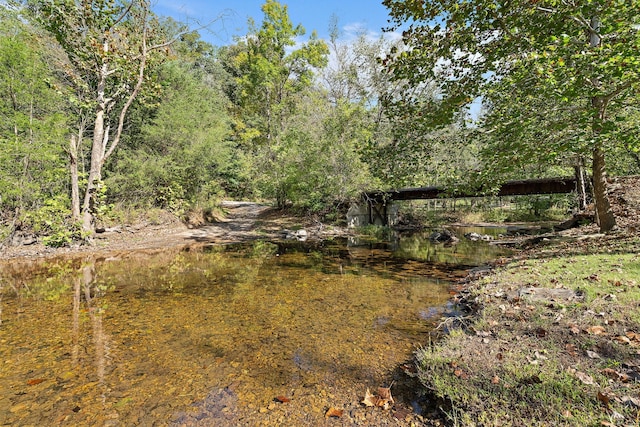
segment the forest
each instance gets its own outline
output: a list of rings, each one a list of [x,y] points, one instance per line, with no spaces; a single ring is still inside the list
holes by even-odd
[[[232,44],[214,47],[186,24],[154,13],[146,0],[43,1],[29,0],[0,2],[0,242],[25,229],[43,237],[44,244],[61,246],[90,237],[97,227],[154,209],[167,210],[182,218],[212,215],[221,199],[262,200],[335,219],[364,190],[437,185],[456,187],[494,186],[509,179],[573,176],[576,170],[592,175],[594,205],[602,232],[616,227],[607,196],[607,177],[640,173],[640,95],[640,6],[636,0],[570,2],[517,0],[503,6],[487,0],[433,2],[384,0],[392,23],[383,37],[346,39],[335,16],[327,41],[290,20],[286,4],[265,0],[261,16],[249,21],[247,34],[237,35]],[[483,104],[479,114],[469,112],[473,103]]]

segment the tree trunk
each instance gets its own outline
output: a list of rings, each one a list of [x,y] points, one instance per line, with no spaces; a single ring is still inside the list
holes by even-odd
[[[95,224],[94,217],[97,202],[96,198],[101,179],[101,171],[104,161],[105,149],[109,136],[109,128],[105,128],[105,115],[107,111],[108,105],[105,93],[108,74],[109,74],[108,63],[103,61],[98,72],[98,81],[96,97],[97,104],[95,112],[94,125],[94,130],[91,153],[90,168],[86,190],[82,208],[82,223],[84,232],[93,233]],[[106,39],[103,44],[103,51],[106,55],[109,51],[109,44]]]
[[[607,100],[602,96],[596,95],[591,98],[591,104],[595,111],[593,119],[592,130],[595,141],[595,145],[593,149],[593,175],[594,197],[597,221],[601,232],[608,232],[615,228],[616,223],[607,194],[606,166],[605,155],[600,138],[603,123],[606,117]],[[590,28],[589,39],[590,47],[595,48],[599,46],[601,41],[598,31],[600,27],[600,19],[596,16],[590,20]],[[595,88],[599,88],[601,84],[595,75],[592,79],[592,83]]]
[[[77,161],[78,153],[78,137],[75,135],[71,135],[69,148],[71,183],[71,208],[73,221],[76,222],[80,220],[80,207],[79,190],[78,167]]]
[[[92,145],[90,168],[87,185],[82,210],[83,231],[88,232],[94,232],[94,215],[97,202],[96,198],[98,189],[101,179],[101,171],[103,163],[104,146],[103,145],[108,136],[108,129],[106,132],[104,126],[104,119],[105,111],[104,104],[100,102],[97,108],[94,123],[94,133]]]
[[[605,156],[599,142],[593,150],[593,177],[594,195],[597,221],[600,228],[600,232],[606,233],[615,228],[616,223],[607,194],[607,185],[605,163]]]
[[[576,188],[578,199],[578,207],[579,211],[584,211],[587,207],[589,203],[591,198],[592,190],[590,183],[588,181],[588,177],[587,173],[585,169],[584,159],[582,156],[578,156],[576,165],[574,168],[576,179]]]

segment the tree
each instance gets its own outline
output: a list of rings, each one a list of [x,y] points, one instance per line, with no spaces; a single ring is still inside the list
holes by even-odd
[[[571,110],[585,131],[584,143],[593,161],[594,194],[599,225],[603,233],[616,227],[606,193],[605,150],[612,142],[611,133],[615,126],[615,112],[637,92],[640,75],[639,59],[640,37],[637,25],[640,21],[640,2],[620,0],[605,2],[593,0],[579,1],[541,1],[519,0],[509,2],[445,0],[431,1],[412,0],[408,1],[382,0],[389,10],[396,30],[404,25],[403,38],[406,48],[394,52],[385,60],[395,79],[405,79],[414,86],[430,80],[438,81],[441,96],[426,107],[422,105],[423,120],[435,126],[441,126],[451,121],[458,110],[480,96],[488,95],[498,85],[513,85],[521,95],[539,94],[541,98],[552,99],[554,105],[562,105],[564,110]],[[410,98],[397,101],[396,106],[405,106],[404,111],[417,112]],[[567,150],[565,139],[549,148],[553,150]],[[536,141],[514,141],[515,145]],[[539,114],[536,109],[529,114]]]
[[[0,73],[2,77],[0,81],[0,212],[13,211],[16,218],[28,211],[37,210],[47,201],[64,192],[68,182],[65,171],[64,148],[60,142],[67,124],[64,115],[64,102],[56,89],[56,79],[50,66],[51,60],[48,45],[51,41],[21,19],[17,12],[0,6]]]
[[[274,0],[267,0],[262,7],[264,19],[259,28],[251,19],[249,22],[249,34],[240,42],[238,47],[228,52],[236,54],[228,59],[232,62],[227,67],[235,77],[235,88],[231,89],[231,95],[236,103],[236,115],[235,128],[239,139],[255,156],[255,167],[259,174],[270,174],[270,180],[275,183],[285,181],[286,177],[277,173],[277,154],[282,141],[280,137],[288,117],[294,114],[299,100],[303,94],[311,88],[315,70],[327,64],[328,49],[324,41],[318,39],[315,31],[307,42],[296,46],[296,38],[305,35],[305,29],[300,25],[294,26],[290,20],[287,7]],[[280,206],[286,202],[286,193],[283,186],[269,185],[267,193],[277,199]]]
[[[140,205],[150,204],[174,210],[201,202],[206,203],[222,192],[229,177],[233,175],[235,162],[231,145],[228,139],[230,131],[226,99],[214,83],[207,83],[209,74],[200,72],[192,67],[192,63],[181,60],[175,60],[162,65],[158,79],[163,82],[158,104],[151,117],[147,116],[140,128],[136,141],[140,143],[132,146],[124,145],[115,157],[113,172],[105,179],[117,199]]]
[[[287,7],[274,0],[267,0],[262,7],[264,19],[260,27],[256,26],[253,20],[249,21],[249,33],[245,39],[246,47],[236,59],[241,74],[237,81],[240,91],[242,113],[249,125],[249,135],[255,135],[253,142],[259,144],[273,140],[282,129],[282,125],[285,119],[295,108],[295,95],[311,87],[315,68],[326,65],[328,51],[325,43],[317,38],[317,33],[312,33],[310,40],[296,49],[292,49],[296,44],[296,38],[303,36],[306,32],[302,24],[294,26],[290,20]]]
[[[92,136],[90,169],[82,207],[82,222],[85,231],[92,231],[102,179],[102,169],[106,161],[116,149],[121,139],[128,110],[147,82],[148,68],[160,62],[169,53],[167,48],[173,40],[168,41],[158,31],[158,26],[147,1],[96,0],[80,2],[73,2],[60,0],[48,1],[35,0],[29,3],[42,24],[58,41],[68,56],[69,61],[68,78],[75,89],[75,101],[90,109],[93,132]],[[81,137],[75,143],[80,143]]]

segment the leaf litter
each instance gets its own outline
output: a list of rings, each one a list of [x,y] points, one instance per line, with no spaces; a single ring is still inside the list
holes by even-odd
[[[395,402],[392,396],[391,392],[391,388],[392,384],[388,387],[378,387],[377,394],[371,393],[369,388],[366,389],[365,396],[362,402],[365,406],[372,407],[380,407],[385,410],[387,410],[391,408]]]

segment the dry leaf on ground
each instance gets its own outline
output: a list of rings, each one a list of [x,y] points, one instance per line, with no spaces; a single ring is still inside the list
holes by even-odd
[[[365,396],[362,402],[365,406],[372,407],[376,406],[378,399],[378,397],[370,393],[370,389],[369,391],[368,387],[365,393]]]
[[[343,416],[344,411],[343,409],[339,409],[332,407],[330,408],[329,408],[325,414],[325,417],[328,418],[334,417],[335,418],[339,418]]]
[[[579,371],[575,373],[576,378],[577,378],[583,383],[586,385],[592,385],[596,384],[592,377],[585,373]]]
[[[604,406],[608,408],[611,399],[608,395],[604,393],[599,391],[597,394],[597,399],[604,404]]]
[[[597,326],[592,326],[586,329],[587,333],[594,335],[600,335],[605,334],[606,331],[604,327],[596,325]]]
[[[576,355],[577,357],[577,346],[574,344],[568,343],[570,344],[566,344],[565,349],[568,354],[575,357]]]
[[[599,354],[593,351],[589,350],[587,350],[586,353],[589,358],[594,359],[600,359],[601,357]]]
[[[364,400],[363,398],[362,402],[365,406],[372,407],[381,407],[386,410],[390,408],[395,402],[391,394],[391,387],[379,387],[377,395],[372,394],[369,389],[366,390]]]

